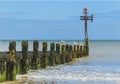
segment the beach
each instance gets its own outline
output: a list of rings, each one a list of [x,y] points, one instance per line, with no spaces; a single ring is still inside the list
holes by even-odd
[[[120,41],[112,40],[107,41],[103,40],[101,41],[91,41],[89,42],[90,50],[89,55],[90,53],[90,55],[86,57],[82,57],[69,63],[67,63],[63,65],[58,65],[53,67],[49,67],[49,66],[45,69],[34,70],[30,70],[28,73],[28,74],[23,75],[19,75],[19,73],[16,77],[16,80],[11,82],[3,82],[0,84],[119,84],[120,82]],[[73,43],[73,41],[67,41],[65,42]],[[2,48],[5,44],[3,45],[0,45]],[[32,51],[32,45],[30,45],[31,49]],[[1,41],[0,44],[2,44],[3,41]],[[20,46],[18,46],[18,49],[20,49]],[[19,45],[21,42],[18,41]],[[6,42],[6,45],[7,45],[8,42]],[[32,44],[32,40],[31,43],[29,44]],[[50,43],[50,41],[47,42]]]

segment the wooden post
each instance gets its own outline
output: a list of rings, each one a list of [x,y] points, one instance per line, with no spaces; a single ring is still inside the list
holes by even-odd
[[[82,50],[82,45],[80,45],[80,57],[84,56],[83,55]]]
[[[74,45],[70,45],[72,46],[72,59],[74,59]]]
[[[85,45],[83,45],[82,48],[83,56],[85,56]]]
[[[85,55],[88,56],[89,54],[89,40],[87,39],[85,39],[85,51],[86,49]]]
[[[80,51],[79,53],[80,48],[78,43],[77,45],[77,58],[81,57],[80,56]]]
[[[73,52],[73,58],[76,58],[76,45],[72,46],[74,47]]]
[[[88,56],[89,54],[89,47],[86,45],[84,45],[84,56]]]
[[[61,52],[62,50],[61,57],[61,64],[64,64],[65,62],[65,45],[63,43],[61,46]]]
[[[33,57],[31,63],[32,61],[31,65],[32,69],[35,69],[36,70],[40,68],[40,59],[38,58],[39,52],[39,42],[37,40],[33,42]]]
[[[56,64],[60,64],[60,44],[58,42],[56,45],[56,55],[55,60]]]
[[[40,63],[41,67],[42,68],[46,68],[48,60],[47,62],[47,42],[43,42],[42,54],[41,61],[40,59],[41,65]]]
[[[65,48],[66,46],[65,57],[65,62],[67,62],[67,64],[70,60],[69,51],[69,45],[67,43],[66,45]]]
[[[17,71],[16,68],[16,58],[15,60],[16,52],[16,43],[17,42],[13,41],[9,43],[9,61],[7,62],[6,69],[6,80],[15,80],[16,78]]]
[[[55,64],[55,50],[54,52],[55,48],[55,44],[53,43],[51,43],[50,46],[50,60],[49,58],[50,62],[49,65],[52,66],[56,65]]]
[[[0,62],[0,82],[2,82],[6,80],[6,62],[5,61],[1,59]]]
[[[86,45],[86,55],[89,56],[89,47],[90,46]]]
[[[72,57],[72,45],[69,45],[69,54],[70,60],[71,62],[73,58]]]
[[[28,70],[29,70],[28,59],[28,41],[22,41],[22,58],[20,62],[20,66],[21,70],[20,69],[21,74],[27,74]]]

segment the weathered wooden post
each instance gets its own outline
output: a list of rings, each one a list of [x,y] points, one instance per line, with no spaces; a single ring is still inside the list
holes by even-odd
[[[17,71],[16,68],[16,58],[15,60],[16,52],[16,43],[17,42],[13,41],[9,43],[9,60],[7,61],[6,70],[6,80],[15,80],[16,78]]]
[[[0,62],[0,82],[7,80],[6,79],[6,61],[5,61],[1,59]]]
[[[50,61],[49,65],[52,66],[56,65],[55,64],[55,50],[54,52],[55,48],[55,44],[53,43],[51,43],[50,46],[50,56],[49,63]]]
[[[47,42],[43,42],[42,52],[42,56],[40,61],[41,65],[40,63],[41,67],[42,68],[46,68],[48,60],[47,62]]]
[[[82,49],[82,45],[80,45],[80,57],[84,56],[83,55]]]
[[[74,59],[74,45],[70,45],[72,46],[72,59]]]
[[[61,54],[61,58],[60,61],[61,59],[61,64],[64,64],[65,62],[65,45],[63,43],[61,46],[61,52],[62,50]]]
[[[85,45],[81,46],[84,48],[82,48],[83,54],[84,57],[85,55],[85,51],[86,51],[85,47],[86,49]]]
[[[80,48],[78,43],[77,45],[77,58],[81,57],[80,56]]]
[[[73,58],[76,58],[76,45],[74,43],[74,45],[73,48],[74,46],[73,51]]]
[[[31,63],[31,68],[36,70],[40,68],[40,59],[38,58],[39,52],[39,43],[36,39],[36,41],[33,41],[33,57]]]
[[[56,64],[60,64],[60,44],[58,42],[56,45],[56,53],[55,62]]]
[[[70,60],[71,62],[73,58],[72,57],[72,53],[73,55],[72,50],[72,45],[69,45],[69,49],[68,53],[69,53]]]
[[[29,70],[28,59],[28,41],[22,41],[22,58],[20,62],[20,70],[21,74],[27,74],[28,70]]]
[[[70,60],[69,51],[69,45],[67,43],[65,47],[66,48],[65,55],[65,62],[67,62],[67,64]]]
[[[90,46],[86,45],[86,55],[89,56],[89,47]]]
[[[86,54],[88,57],[89,53],[89,48],[88,39],[85,39],[85,46]]]

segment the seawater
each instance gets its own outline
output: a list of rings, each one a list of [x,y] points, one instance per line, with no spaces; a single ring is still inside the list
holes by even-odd
[[[2,83],[9,84],[120,84],[120,41],[116,41],[112,40],[114,41],[90,41],[89,43],[90,51],[90,55],[86,57],[83,57],[73,61],[73,62],[64,65],[60,65],[52,67],[47,67],[46,69],[32,70],[29,71],[28,74],[22,75],[18,75],[16,76],[16,80],[13,82],[4,82]],[[6,42],[0,41],[0,49],[1,51],[5,51],[9,49],[7,48],[9,44],[9,43],[7,40]],[[17,41],[17,50],[21,50],[21,41]],[[29,50],[32,50],[32,41],[29,41]],[[67,41],[67,42],[72,44],[74,42],[72,41]],[[41,51],[42,44],[40,41],[40,49]],[[48,43],[53,42],[55,41],[48,41]],[[55,42],[59,42],[61,41],[57,41]]]

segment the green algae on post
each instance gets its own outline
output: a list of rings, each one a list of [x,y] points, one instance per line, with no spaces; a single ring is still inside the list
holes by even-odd
[[[50,66],[54,66],[55,64],[55,45],[56,44],[52,43],[50,45],[50,53],[49,60],[49,64]]]
[[[0,62],[0,82],[2,82],[6,80],[6,62],[1,59]]]
[[[62,65],[63,64],[65,63],[65,45],[63,43],[61,46],[61,61],[60,59]]]
[[[24,40],[26,41],[22,41],[22,58],[20,62],[20,70],[21,74],[27,74],[28,70],[29,70],[28,59],[28,41]]]
[[[55,62],[56,64],[60,64],[60,44],[58,42],[56,45],[56,51]]]
[[[16,43],[17,42],[13,41],[9,43],[9,60],[7,61],[6,70],[6,80],[15,80],[16,78],[17,71],[16,68],[16,58],[15,60],[16,52]]]
[[[67,64],[70,60],[69,53],[69,45],[67,43],[65,47],[66,48],[65,57],[65,62],[67,62]]]
[[[33,57],[31,63],[31,68],[36,70],[40,68],[40,59],[38,58],[39,52],[38,54],[39,50],[39,42],[37,40],[33,42]]]
[[[72,50],[72,45],[69,45],[69,51],[68,49],[69,54],[69,58],[71,62],[73,60],[72,57],[72,53],[73,55]]]
[[[41,67],[42,68],[46,68],[47,64],[48,64],[47,53],[47,42],[43,42],[42,46],[43,44],[42,51],[42,56],[40,60],[40,61],[41,65],[40,63]]]
[[[76,45],[74,43],[73,50],[73,58],[76,58],[76,53],[77,53],[76,49]]]

